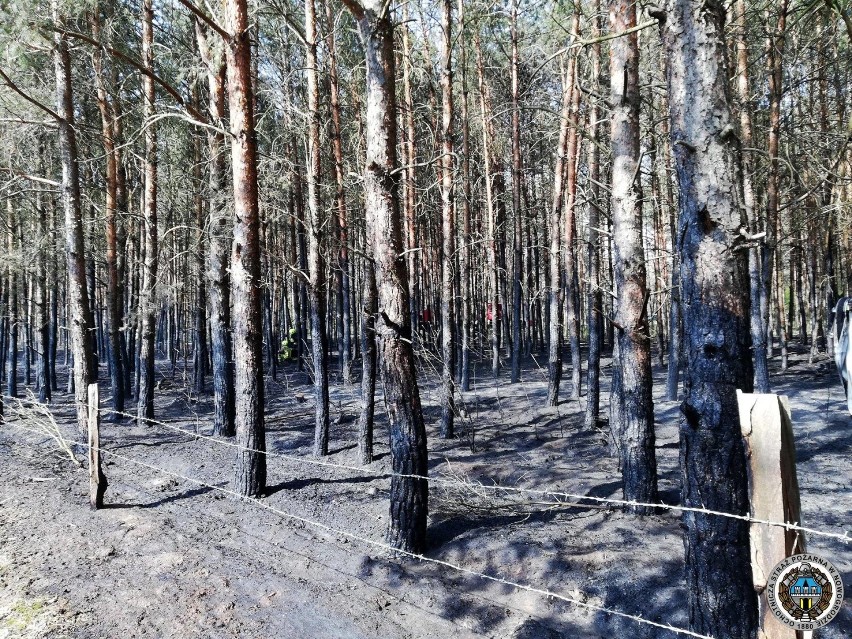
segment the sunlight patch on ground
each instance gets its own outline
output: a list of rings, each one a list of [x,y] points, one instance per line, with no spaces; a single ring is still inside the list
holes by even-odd
[[[60,632],[65,625],[62,613],[56,600],[47,600],[40,598],[29,598],[19,597],[0,604],[0,639],[36,639],[49,636],[53,639],[62,639],[67,636]]]

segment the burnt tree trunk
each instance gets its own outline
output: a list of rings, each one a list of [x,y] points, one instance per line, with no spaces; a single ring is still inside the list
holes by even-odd
[[[518,38],[518,0],[511,0],[511,51],[512,145],[512,198],[514,229],[513,237],[512,302],[512,330],[511,383],[520,382],[522,343],[521,345],[522,271],[522,230],[521,187],[522,164],[520,140],[520,128]]]
[[[375,272],[372,249],[372,227],[366,229],[365,248],[366,257],[364,262],[361,331],[362,359],[361,404],[358,425],[358,442],[359,460],[362,465],[367,465],[373,462],[373,441],[377,360],[376,315],[378,311]]]
[[[674,401],[678,399],[681,374],[683,352],[683,326],[680,301],[679,267],[677,249],[676,210],[673,184],[671,176],[672,171],[671,146],[668,117],[662,117],[661,139],[665,140],[662,147],[661,161],[662,165],[661,170],[665,187],[666,199],[669,209],[669,230],[672,249],[670,286],[671,290],[671,304],[669,318],[669,336],[666,387],[666,396],[668,401]],[[661,112],[668,114],[668,102],[664,97],[661,101]]]
[[[480,113],[482,133],[482,146],[486,208],[486,240],[488,295],[485,312],[487,325],[490,321],[489,335],[490,337],[492,374],[495,379],[499,376],[499,324],[500,318],[497,237],[497,189],[496,182],[499,178],[495,174],[498,163],[493,160],[493,143],[491,119],[492,115],[488,88],[485,78],[481,43],[478,32],[475,38],[477,76],[480,99]]]
[[[458,0],[459,45],[462,93],[460,115],[462,131],[461,173],[463,193],[462,204],[462,231],[459,264],[459,276],[461,280],[461,325],[460,372],[459,379],[461,392],[470,391],[470,347],[472,316],[471,265],[470,247],[471,241],[471,201],[472,197],[470,171],[470,140],[468,110],[468,89],[466,73],[466,58],[464,18],[464,0]]]
[[[414,105],[411,81],[412,67],[412,57],[408,24],[409,18],[408,3],[403,3],[402,47],[403,71],[403,93],[405,132],[403,149],[404,179],[404,215],[406,231],[406,257],[408,269],[410,313],[413,339],[417,340],[418,312],[417,304],[419,295],[418,278],[419,258],[420,252],[416,250],[417,244],[416,193],[416,135]]]
[[[561,214],[563,208],[564,186],[564,178],[566,174],[566,164],[571,160],[567,157],[572,90],[574,81],[571,69],[575,68],[571,59],[567,76],[563,73],[563,91],[556,164],[554,172],[553,192],[548,224],[549,246],[549,292],[548,307],[549,311],[548,332],[548,383],[547,406],[557,406],[559,402],[559,394],[562,371],[561,346],[562,333],[561,326],[561,262],[560,258]]]
[[[569,83],[568,90],[571,95],[569,117],[569,132],[566,153],[566,169],[565,193],[563,197],[564,215],[564,279],[566,310],[565,322],[572,366],[571,375],[571,399],[580,399],[581,375],[580,332],[579,283],[576,249],[576,234],[577,166],[580,147],[579,140],[579,113],[580,91],[578,84],[579,63],[577,56],[573,56],[569,70]],[[575,12],[572,22],[571,32],[574,39],[579,41],[579,13]]]
[[[782,0],[778,10],[778,19],[775,31],[768,36],[766,44],[769,109],[769,126],[767,148],[769,160],[766,188],[765,241],[763,245],[761,271],[761,307],[768,354],[771,354],[772,346],[771,333],[769,329],[773,296],[774,272],[780,264],[778,256],[779,228],[778,214],[780,198],[780,169],[779,154],[781,117],[782,81],[782,60],[785,41],[786,18],[788,1]],[[786,336],[780,323],[776,323],[783,351],[782,368],[786,368]]]
[[[153,70],[153,0],[143,0],[142,23],[142,53],[143,63],[148,72],[143,79],[143,112],[146,125],[145,134],[144,209],[143,208],[145,255],[139,305],[141,326],[139,364],[139,379],[137,417],[139,421],[154,418],[156,302],[157,263],[158,255],[157,205],[157,128],[152,119],[155,113],[155,84],[150,74]]]
[[[14,398],[18,396],[17,372],[18,368],[20,327],[21,323],[19,303],[18,268],[13,258],[8,263],[6,287],[8,291],[8,341],[6,353],[6,396]],[[6,251],[8,256],[14,256],[15,250],[16,217],[11,198],[6,200],[6,206],[8,230]]]
[[[600,410],[600,365],[603,330],[603,309],[600,272],[600,232],[601,216],[599,183],[601,178],[600,163],[600,148],[597,143],[599,127],[598,120],[600,112],[597,99],[592,99],[589,106],[588,125],[590,140],[588,155],[589,191],[587,271],[588,286],[587,316],[589,339],[587,371],[587,385],[586,408],[584,423],[586,429],[595,428],[598,422]],[[597,89],[600,83],[601,47],[599,42],[591,46],[591,78],[592,86]],[[594,41],[600,36],[600,0],[595,0],[591,36]]]
[[[739,114],[739,133],[743,147],[750,148],[755,147],[752,120],[751,89],[750,85],[746,15],[746,0],[736,0],[733,8],[734,24],[736,32],[736,80]],[[760,243],[749,249],[749,276],[751,308],[751,330],[755,376],[755,389],[760,393],[769,393],[770,389],[767,355],[766,332],[761,312],[762,283]],[[748,152],[743,155],[743,200],[750,232],[755,235],[760,229],[760,221],[755,202],[754,173],[754,161],[752,153]]]
[[[206,279],[204,271],[205,239],[205,226],[204,201],[202,183],[202,140],[196,132],[193,136],[193,184],[195,191],[193,198],[193,205],[195,216],[195,234],[193,255],[195,267],[197,296],[193,319],[194,323],[193,376],[195,392],[200,396],[204,394],[208,357],[207,334],[207,309]]]
[[[389,542],[393,547],[412,553],[421,553],[425,550],[428,506],[427,461],[427,441],[415,371],[407,275],[404,261],[401,257],[403,249],[399,203],[396,149],[396,116],[393,24],[388,13],[388,5],[380,0],[371,0],[361,5],[352,0],[344,1],[357,20],[367,62],[366,125],[365,209],[372,229],[376,271],[378,310],[375,330],[381,343],[381,371],[390,426],[392,467],[396,475],[391,479]],[[412,475],[421,477],[402,477],[398,475]]]
[[[667,79],[672,140],[680,190],[679,252],[681,277],[681,297],[686,343],[686,391],[680,428],[682,505],[744,515],[749,513],[746,459],[740,429],[736,390],[751,391],[753,379],[748,264],[740,230],[746,227],[743,204],[740,153],[729,102],[724,30],[725,6],[696,0],[668,0],[661,29],[668,65]],[[748,523],[697,513],[684,513],[687,586],[691,631],[714,636],[753,639],[758,629],[757,598],[752,584]]]
[[[315,423],[314,456],[324,456],[328,454],[329,427],[329,405],[327,336],[325,328],[325,316],[327,297],[324,262],[321,249],[322,227],[322,215],[319,198],[319,183],[321,170],[319,91],[317,48],[317,24],[314,0],[305,0],[305,23],[308,124],[308,164],[306,173],[308,197],[307,249],[308,273],[310,279],[309,294],[311,325],[311,340],[314,375],[315,401]]]
[[[61,197],[65,218],[65,244],[67,260],[68,283],[67,296],[69,313],[68,322],[74,359],[73,373],[78,432],[80,436],[86,437],[88,430],[88,385],[96,380],[95,359],[88,333],[95,327],[89,302],[86,279],[84,236],[76,134],[75,128],[70,55],[64,29],[64,19],[59,15],[58,0],[53,0],[52,9],[54,22],[57,28],[54,37],[54,54],[56,89],[57,119],[62,170]]]
[[[118,248],[117,225],[119,173],[120,154],[116,148],[115,115],[108,97],[104,80],[104,73],[101,50],[95,50],[93,54],[93,63],[97,94],[97,101],[101,118],[103,143],[106,165],[105,228],[107,280],[107,314],[109,349],[109,367],[112,392],[113,421],[120,421],[125,408],[124,360],[121,342],[122,305],[118,264]],[[100,41],[100,25],[97,7],[92,18],[92,29],[94,38]]]
[[[341,111],[334,30],[330,0],[325,0],[325,8],[328,27],[328,33],[326,38],[328,53],[331,121],[331,134],[335,173],[335,200],[337,219],[337,229],[339,245],[337,253],[337,267],[335,271],[338,298],[339,362],[342,380],[345,385],[351,384],[351,369],[352,347],[349,262],[348,247],[348,225],[345,193],[341,119]]]
[[[36,257],[36,273],[34,285],[34,321],[36,360],[36,381],[38,388],[39,402],[46,403],[52,399],[52,391],[49,376],[50,365],[49,361],[50,333],[48,281],[48,259],[52,234],[48,233],[48,223],[44,196],[40,188],[36,194],[36,230],[39,239],[38,250]],[[43,165],[44,143],[40,137],[38,151],[39,163]]]
[[[230,253],[233,228],[227,202],[226,183],[226,165],[224,151],[224,134],[216,130],[207,128],[207,135],[209,158],[208,190],[209,206],[206,243],[207,247],[206,259],[207,299],[211,338],[211,354],[214,398],[213,435],[231,437],[235,434],[234,420],[235,402],[232,358],[230,302]],[[196,37],[207,74],[208,88],[208,112],[212,123],[223,124],[225,112],[225,61],[219,47],[208,43],[207,35],[200,22],[196,22]]]
[[[226,47],[230,128],[232,136],[231,153],[234,199],[234,237],[231,260],[231,280],[234,318],[233,335],[235,355],[235,424],[238,449],[234,489],[243,496],[262,496],[266,486],[266,448],[264,418],[264,397],[262,340],[260,226],[257,172],[256,139],[253,117],[253,96],[250,35],[246,0],[228,0],[226,7],[226,28],[231,35]]]
[[[445,439],[454,437],[455,316],[454,281],[456,272],[454,266],[455,242],[455,204],[453,190],[453,180],[455,167],[452,134],[453,103],[452,84],[452,0],[442,0],[442,15],[441,22],[443,37],[441,70],[442,106],[441,130],[442,150],[440,167],[442,211],[441,279],[441,319],[442,379],[440,436]]]
[[[651,342],[647,315],[648,295],[643,247],[641,189],[639,176],[640,136],[639,50],[637,32],[632,32],[612,40],[610,50],[610,100],[612,104],[611,133],[613,161],[612,176],[612,211],[613,255],[614,283],[617,295],[614,324],[616,329],[617,351],[613,358],[613,365],[610,426],[622,471],[624,499],[650,503],[657,501],[657,483],[651,365]],[[630,0],[615,0],[610,3],[611,33],[620,34],[636,26],[636,5]],[[630,507],[633,512],[647,513],[650,509],[643,507]]]

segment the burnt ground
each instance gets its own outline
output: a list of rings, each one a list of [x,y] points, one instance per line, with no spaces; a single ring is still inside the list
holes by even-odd
[[[261,506],[227,496],[235,450],[224,443],[195,437],[210,434],[211,397],[192,397],[162,363],[159,374],[166,379],[157,395],[157,417],[171,426],[103,423],[102,447],[123,457],[105,455],[109,486],[103,511],[88,509],[88,478],[43,430],[44,420],[26,409],[0,429],[0,638],[198,637],[392,639],[431,637],[487,637],[520,639],[677,637],[668,631],[429,563],[393,556],[347,534],[381,543],[386,530],[390,465],[386,428],[379,394],[376,439],[377,460],[372,466],[350,470],[308,464],[313,440],[313,402],[309,378],[289,367],[268,383],[268,495]],[[681,531],[676,513],[637,517],[608,506],[580,507],[539,495],[495,493],[481,485],[547,489],[600,497],[621,497],[617,466],[607,453],[605,423],[591,433],[582,428],[583,401],[564,400],[558,409],[543,408],[546,391],[545,370],[530,360],[522,384],[495,383],[483,369],[460,404],[459,437],[449,442],[437,438],[439,411],[434,368],[425,360],[420,374],[430,445],[430,475],[458,481],[459,485],[431,485],[428,557],[656,622],[686,627]],[[789,396],[792,405],[804,526],[841,534],[852,527],[852,426],[837,377],[825,357],[811,366],[804,355],[795,355],[789,370],[772,378],[776,391]],[[655,368],[658,465],[662,498],[670,504],[678,501],[678,403],[662,401],[665,370]],[[358,387],[333,386],[331,463],[356,466],[355,431]],[[807,550],[828,557],[843,573],[847,593],[852,592],[852,549],[839,541],[811,535]],[[68,395],[61,393],[50,407],[65,438],[76,438]],[[838,618],[817,636],[831,639],[852,636],[852,608],[848,599]],[[285,515],[321,523],[326,530]]]

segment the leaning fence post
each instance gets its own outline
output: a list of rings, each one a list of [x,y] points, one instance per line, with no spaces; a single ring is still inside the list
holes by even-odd
[[[99,400],[99,388],[98,383],[88,385],[88,452],[90,495],[90,504],[93,509],[97,509],[103,507],[103,497],[108,485],[107,480],[102,470],[101,464],[99,435],[100,427]]]
[[[801,524],[800,498],[796,470],[796,458],[790,408],[787,397],[773,394],[748,394],[737,391],[741,428],[748,459],[750,513],[754,519]],[[786,557],[806,551],[803,533],[781,527],[752,523],[750,529],[751,560],[754,586],[759,596],[760,616],[759,639],[795,639],[802,636],[795,630],[775,620],[768,606],[766,591],[769,576],[774,566]]]

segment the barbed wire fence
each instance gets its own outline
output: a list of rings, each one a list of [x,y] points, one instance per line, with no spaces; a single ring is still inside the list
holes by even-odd
[[[845,543],[852,541],[852,531],[837,533],[803,526],[798,522],[777,521],[755,518],[750,516],[697,507],[627,500],[609,497],[600,497],[548,488],[543,489],[498,485],[459,479],[399,473],[388,471],[374,475],[376,478],[392,478],[425,480],[431,484],[448,486],[474,493],[490,491],[496,494],[513,494],[534,496],[538,501],[542,498],[553,498],[548,502],[537,501],[539,505],[552,506],[592,507],[600,504],[618,507],[632,507],[649,508],[679,512],[691,512],[707,515],[725,517],[760,525],[780,527],[790,531],[839,540]],[[189,437],[204,440],[242,452],[251,452],[307,465],[364,474],[366,467],[338,463],[269,450],[262,451],[241,446],[233,442],[186,429],[171,423],[147,418],[146,423],[182,433]],[[127,418],[136,419],[135,415],[102,408],[101,413],[116,414]]]
[[[237,492],[176,471],[171,470],[101,447],[91,447],[104,455],[202,487],[237,501],[247,503],[275,514],[283,518],[306,525],[334,536],[343,537],[367,546],[392,559],[403,557],[515,589],[608,615],[628,620],[684,636],[700,639],[715,639],[711,636],[702,634],[670,624],[655,621],[587,601],[584,593],[574,597],[554,591],[515,581],[487,572],[483,572],[455,563],[432,557],[395,548],[388,544],[276,507],[257,498],[245,496]],[[90,448],[87,442],[64,438],[65,444],[83,449]],[[43,431],[25,427],[10,421],[11,426],[25,432],[44,435]]]
[[[713,638],[671,624],[658,622],[588,601],[582,592],[577,598],[527,583],[522,583],[440,559],[397,549],[387,544],[277,507],[256,498],[244,496],[230,489],[181,473],[99,446],[91,448],[104,455],[214,491],[236,501],[245,502],[273,513],[285,519],[363,544],[393,559],[404,557],[476,578],[563,602],[583,608],[685,636],[709,639]],[[848,543],[852,538],[849,530],[839,533],[801,526],[799,522],[785,522],[757,519],[749,516],[706,509],[659,503],[646,503],[607,497],[599,497],[549,488],[533,488],[487,484],[472,480],[454,471],[447,460],[447,468],[452,478],[395,473],[391,471],[373,474],[374,479],[404,478],[425,480],[432,485],[482,497],[528,496],[536,499],[529,504],[538,508],[572,507],[593,509],[632,506],[642,506],[677,512],[693,512],[745,521],[752,524],[781,527],[789,530]],[[63,436],[50,410],[29,398],[27,409],[21,400],[9,408],[17,419],[7,420],[8,424],[23,431],[50,437],[66,454],[73,450],[87,450],[90,444]],[[192,440],[201,440],[240,451],[260,453],[294,463],[331,470],[356,472],[363,476],[368,468],[304,457],[272,450],[259,451],[241,446],[233,442],[200,433],[196,424],[193,430],[165,421],[149,419],[145,423],[184,435]],[[100,409],[101,413],[134,419],[136,415],[107,409]],[[37,428],[28,428],[17,422],[32,423]]]

